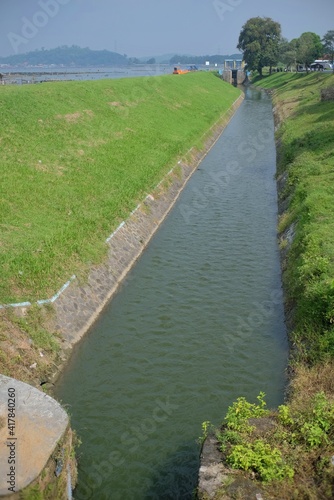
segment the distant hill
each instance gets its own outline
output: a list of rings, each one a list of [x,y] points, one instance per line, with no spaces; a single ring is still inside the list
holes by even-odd
[[[222,55],[205,55],[201,56],[191,55],[178,55],[166,54],[159,56],[135,58],[124,55],[106,50],[92,50],[88,47],[84,48],[75,45],[69,46],[64,45],[53,49],[42,49],[31,52],[4,57],[0,57],[0,64],[7,64],[13,66],[20,66],[27,65],[31,66],[46,65],[59,65],[80,67],[91,66],[117,66],[146,63],[157,64],[165,63],[174,65],[181,64],[190,64],[201,65],[208,61],[212,64],[222,64],[225,59],[242,59],[242,54]]]
[[[0,57],[0,64],[19,65],[52,65],[50,64],[69,66],[110,66],[115,65],[119,66],[128,64],[127,56],[105,50],[92,50],[88,48],[82,48],[73,44],[71,47],[67,46],[63,46],[53,49],[48,50],[44,49],[31,52],[4,57]]]

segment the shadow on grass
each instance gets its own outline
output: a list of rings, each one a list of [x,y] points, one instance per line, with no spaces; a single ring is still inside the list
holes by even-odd
[[[252,83],[261,87],[263,84],[267,89],[277,90],[289,85],[289,90],[302,90],[308,87],[314,86],[318,83],[325,83],[330,80],[332,80],[333,75],[329,74],[309,72],[310,73],[282,73],[264,76],[262,78],[258,76],[253,79]]]
[[[333,148],[334,133],[333,129],[324,124],[323,126],[319,126],[316,130],[308,131],[303,135],[293,140],[291,144],[292,147],[295,148],[295,156],[306,151],[310,151],[314,153],[323,153],[329,149]]]
[[[298,73],[277,73],[279,74],[268,75],[261,77],[258,76],[252,79],[252,83],[261,87],[262,84],[268,83],[268,88],[274,89],[278,89],[283,87],[291,83],[291,80],[297,80],[301,78],[306,75]]]
[[[319,123],[327,121],[334,121],[334,101],[320,101],[320,92],[319,95],[319,102],[312,104],[305,104],[300,106],[295,112],[295,116],[299,116],[306,113],[309,115],[319,115],[314,117],[314,122]],[[333,137],[334,135],[334,128],[332,129]],[[334,143],[334,137],[333,138]]]
[[[305,132],[290,143],[295,157],[304,152],[305,151],[309,151],[313,153],[320,154],[333,151],[334,143],[334,101],[320,101],[320,91],[319,94],[319,101],[310,103],[308,102],[302,102],[294,112],[294,117],[303,120],[303,115],[306,116],[305,128],[306,128]]]

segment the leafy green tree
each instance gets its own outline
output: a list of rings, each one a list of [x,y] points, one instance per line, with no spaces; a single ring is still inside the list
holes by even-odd
[[[333,69],[333,74],[334,72],[334,30],[329,30],[324,36],[322,40],[324,49],[325,52],[329,52],[331,57],[331,61]]]
[[[250,19],[244,24],[240,33],[237,48],[243,52],[243,57],[248,69],[254,70],[257,69],[261,77],[263,68],[264,67],[269,65],[271,73],[272,66],[277,64],[279,59],[279,48],[281,37],[281,28],[280,24],[267,17],[256,17]]]
[[[323,46],[321,42],[320,36],[312,32],[304,32],[297,40],[297,61],[301,64],[305,65],[307,72],[310,65],[316,59],[323,54]]]
[[[294,39],[289,42],[286,38],[282,38],[280,43],[279,50],[279,61],[285,64],[287,69],[290,69],[293,65],[296,66],[297,50],[297,41],[298,40]]]

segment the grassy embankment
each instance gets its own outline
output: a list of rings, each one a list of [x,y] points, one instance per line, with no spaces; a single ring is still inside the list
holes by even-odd
[[[291,348],[291,383],[287,404],[280,407],[277,412],[268,412],[261,394],[257,404],[251,404],[241,398],[231,406],[225,419],[225,425],[219,436],[226,462],[234,468],[243,470],[242,474],[251,479],[266,498],[295,499],[334,498],[334,257],[334,101],[320,102],[320,89],[334,87],[334,75],[314,73],[309,75],[299,74],[276,74],[264,79],[258,80],[254,83],[273,92],[273,101],[281,125],[276,134],[278,148],[278,161],[277,174],[279,186],[280,214],[278,227],[282,257],[283,278]],[[255,427],[249,428],[250,417],[261,418],[251,422]]]
[[[74,274],[80,279],[84,280],[91,265],[102,262],[107,250],[106,239],[117,226],[156,185],[175,163],[192,146],[203,147],[205,133],[224,114],[239,95],[240,91],[216,78],[213,74],[199,73],[180,76],[171,75],[128,79],[85,82],[60,82],[21,86],[0,86],[1,136],[1,237],[0,304],[4,304],[50,298]],[[26,318],[17,320],[10,310],[0,312],[0,372],[27,379],[32,370],[26,367],[37,360],[38,368],[46,357],[41,358],[38,351],[57,352],[59,342],[41,326],[49,311],[33,308]],[[15,370],[18,365],[26,366],[25,372],[20,373]],[[28,343],[27,334],[33,342]]]

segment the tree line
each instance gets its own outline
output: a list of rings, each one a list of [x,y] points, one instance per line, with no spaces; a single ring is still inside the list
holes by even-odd
[[[330,30],[321,38],[318,34],[311,32],[305,32],[301,36],[290,41],[283,37],[281,33],[281,25],[270,18],[266,17],[255,17],[250,19],[244,24],[240,33],[237,48],[243,52],[243,58],[249,70],[257,70],[262,77],[263,67],[269,67],[271,72],[273,67],[277,66],[279,63],[284,64],[287,69],[301,65],[308,70],[311,64],[317,59],[324,56],[331,60],[333,65],[334,53],[334,30]]]

